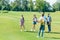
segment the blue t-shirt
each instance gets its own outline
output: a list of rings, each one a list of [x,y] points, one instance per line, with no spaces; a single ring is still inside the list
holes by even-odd
[[[48,16],[47,21],[47,22],[51,22],[51,16]]]
[[[44,17],[44,21],[47,22],[46,17],[45,15]]]

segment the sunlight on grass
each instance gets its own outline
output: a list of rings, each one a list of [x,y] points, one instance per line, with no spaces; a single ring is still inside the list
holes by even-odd
[[[38,38],[36,37],[38,32],[39,26],[39,24],[36,25],[36,32],[30,32],[32,25],[32,18],[34,14],[36,14],[38,18],[42,15],[38,12],[10,12],[8,13],[4,13],[0,14],[0,40],[60,40],[60,17],[59,19],[60,15],[60,12],[51,13],[52,19],[52,32],[51,33],[47,33],[48,27],[47,29],[47,24],[45,28],[46,28],[44,36],[46,37],[42,38]],[[25,31],[21,32],[20,31],[20,23],[19,25],[20,21],[20,16],[23,14],[25,18],[25,26],[27,31],[28,29],[28,32],[23,32]],[[47,12],[45,15],[47,15],[49,13]]]

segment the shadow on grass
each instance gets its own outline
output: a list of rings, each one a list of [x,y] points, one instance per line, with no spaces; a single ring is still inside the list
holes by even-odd
[[[50,32],[52,34],[60,34],[60,32]],[[48,32],[44,32],[47,33],[48,33]]]
[[[46,37],[44,38],[55,39],[59,39],[60,40],[60,38],[56,37]],[[25,31],[27,32],[34,33],[38,33],[38,31],[33,32],[35,31]],[[60,34],[60,32],[50,32],[52,34]],[[48,32],[44,32],[47,33],[48,33]]]
[[[38,31],[25,31],[27,32],[34,33],[38,33]],[[50,32],[51,34],[60,34],[60,32]],[[45,33],[49,33],[49,32],[45,32]]]
[[[44,38],[55,39],[60,39],[60,38],[54,37],[46,37]]]
[[[39,33],[36,31],[27,31],[25,32],[35,33]]]

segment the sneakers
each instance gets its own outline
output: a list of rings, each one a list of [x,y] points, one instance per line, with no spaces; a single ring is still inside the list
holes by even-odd
[[[40,36],[37,36],[38,39]]]
[[[35,29],[34,32],[36,31]]]
[[[23,31],[21,30],[20,30],[21,32]]]
[[[33,31],[32,28],[31,31]]]
[[[35,32],[37,30],[32,30],[32,29],[30,30]]]
[[[37,38],[40,38],[40,36],[37,36]],[[45,38],[43,37],[45,36],[41,37],[41,38]]]
[[[23,30],[19,30],[22,32]],[[27,32],[26,31],[26,30],[23,31]]]
[[[27,31],[25,30],[24,30],[25,32]]]

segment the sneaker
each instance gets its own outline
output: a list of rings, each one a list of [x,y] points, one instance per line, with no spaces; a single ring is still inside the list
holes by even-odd
[[[45,38],[43,37],[45,36],[41,37],[41,38]]]
[[[37,36],[38,39],[40,36]]]
[[[34,32],[36,31],[35,29]]]
[[[40,36],[43,38],[44,38],[44,36]]]
[[[31,31],[33,31],[32,28]]]
[[[23,31],[21,30],[20,30],[21,32]]]
[[[24,30],[25,32],[27,31],[25,30]]]

